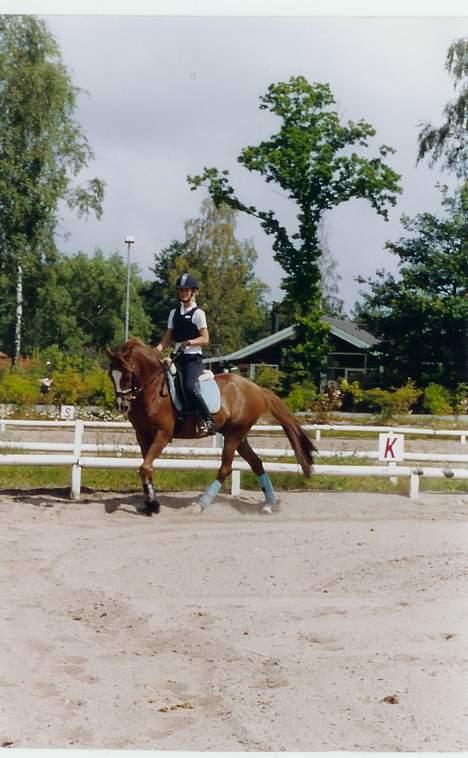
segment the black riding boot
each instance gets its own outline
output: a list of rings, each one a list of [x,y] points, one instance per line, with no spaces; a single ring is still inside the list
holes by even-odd
[[[213,418],[203,398],[197,391],[192,393],[195,409],[201,419],[198,428],[199,432],[203,434],[213,435],[216,434],[216,430]]]

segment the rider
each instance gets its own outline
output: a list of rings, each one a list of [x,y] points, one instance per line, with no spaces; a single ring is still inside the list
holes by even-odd
[[[156,349],[160,352],[175,341],[175,351],[178,355],[175,360],[178,367],[182,370],[185,394],[190,404],[197,412],[200,417],[199,432],[211,435],[215,434],[215,428],[213,419],[198,387],[198,378],[203,371],[202,352],[202,347],[209,344],[209,336],[205,312],[197,306],[195,299],[199,288],[198,281],[190,273],[184,273],[176,280],[176,286],[178,293],[179,305],[170,311],[168,319],[167,329]]]

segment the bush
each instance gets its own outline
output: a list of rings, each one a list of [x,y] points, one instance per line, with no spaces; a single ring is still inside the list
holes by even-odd
[[[293,413],[307,411],[312,409],[314,402],[318,399],[318,394],[315,386],[313,382],[308,381],[300,384],[293,384],[290,392],[285,399],[285,402],[287,406]]]
[[[28,405],[36,403],[39,397],[39,385],[37,380],[32,376],[14,372],[3,373],[0,384],[0,403],[11,403],[19,405]]]
[[[420,396],[422,391],[416,388],[412,380],[408,380],[407,384],[395,390],[384,390],[380,388],[376,388],[364,391],[364,402],[370,410],[379,412],[382,419],[388,419],[399,414],[408,414]]]
[[[86,373],[83,378],[83,394],[82,402],[91,405],[95,405],[102,406],[106,408],[112,408],[115,400],[113,385],[107,372],[103,369],[99,367],[95,367],[94,369]]]
[[[284,374],[280,370],[265,364],[261,364],[256,371],[255,376],[255,383],[262,387],[278,392],[281,387]]]
[[[364,399],[364,391],[358,381],[348,382],[348,380],[344,378],[340,378],[338,382],[338,386],[342,396],[342,406],[343,410],[354,410],[357,405]]]
[[[462,383],[457,385],[454,395],[454,410],[457,415],[463,415],[468,413],[468,383]]]
[[[422,409],[427,412],[434,415],[443,415],[452,414],[451,393],[447,388],[435,383],[431,383],[425,388],[422,399]]]
[[[62,371],[54,371],[52,375],[52,386],[49,394],[51,403],[75,405],[84,402],[86,397],[86,384],[83,375],[71,368],[66,368]]]

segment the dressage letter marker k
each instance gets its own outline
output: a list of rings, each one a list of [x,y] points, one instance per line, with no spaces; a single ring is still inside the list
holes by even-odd
[[[379,433],[379,460],[384,461],[401,461],[404,457],[404,435],[400,434],[387,433]]]
[[[393,459],[396,457],[393,448],[397,440],[395,436],[392,440],[389,436],[386,440],[386,444],[384,454],[384,458],[387,459],[390,457]]]

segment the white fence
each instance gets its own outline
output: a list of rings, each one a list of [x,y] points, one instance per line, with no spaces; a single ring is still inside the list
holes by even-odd
[[[64,466],[71,467],[71,498],[78,499],[80,495],[82,469],[89,468],[137,469],[142,462],[139,446],[123,444],[82,443],[85,429],[131,429],[131,425],[127,422],[43,421],[0,419],[0,432],[6,431],[8,426],[66,428],[74,431],[73,442],[24,442],[12,440],[0,440],[0,449],[30,450],[43,451],[48,454],[0,454],[0,465]],[[419,494],[419,483],[422,476],[433,478],[468,479],[468,468],[450,467],[414,467],[392,463],[384,465],[314,465],[314,473],[318,475],[388,477],[394,481],[397,477],[409,477],[409,496],[415,500]],[[167,446],[164,456],[155,462],[156,469],[169,469],[216,470],[219,466],[222,437],[218,435],[213,438],[212,447],[195,447]],[[459,430],[438,430],[403,427],[336,425],[304,425],[305,429],[316,432],[316,439],[320,439],[322,431],[337,431],[410,434],[414,435],[456,437],[465,445],[467,432]],[[404,460],[411,461],[468,464],[468,454],[461,454],[405,452]],[[379,459],[379,451],[340,451],[320,450],[320,456],[325,457]],[[240,489],[240,475],[242,470],[250,470],[249,465],[235,456],[231,485],[231,493],[238,496]],[[302,473],[298,463],[264,462],[265,471]],[[282,448],[255,448],[259,455],[266,457],[293,457],[295,453],[288,447]],[[283,431],[280,426],[259,425],[251,430],[258,433]],[[114,452],[115,458],[88,454]],[[122,453],[135,453],[138,457],[123,458]],[[176,456],[189,456],[189,458],[170,458]]]

